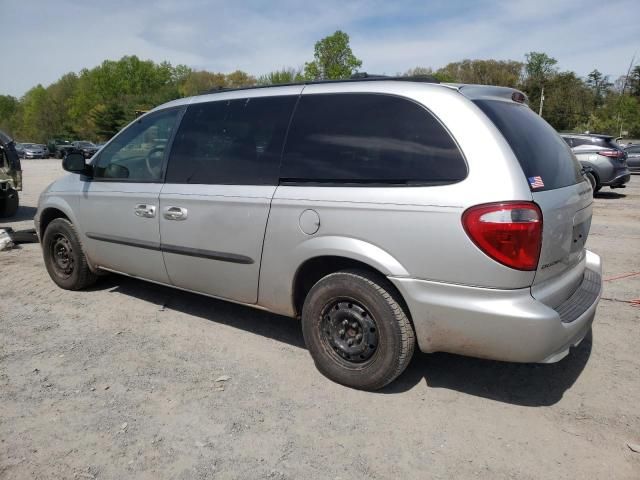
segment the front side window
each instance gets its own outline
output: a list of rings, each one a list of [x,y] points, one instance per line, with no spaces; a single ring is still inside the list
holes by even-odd
[[[172,147],[166,179],[167,183],[256,185],[277,185],[279,166],[284,139],[289,120],[297,97],[293,96],[266,97],[225,100],[190,105],[184,116]]]
[[[444,184],[458,182],[467,176],[466,164],[459,149],[450,135],[433,115],[421,106],[407,99],[381,94],[346,93],[342,94],[317,94],[302,96],[295,113],[285,149],[281,174],[282,181],[339,184],[349,183],[362,184]]]
[[[94,170],[93,177],[97,179],[116,180],[134,182],[154,182],[162,180],[162,169],[166,149],[176,123],[180,109],[170,109],[157,112],[139,119],[132,124],[103,149],[99,156],[93,164]]]

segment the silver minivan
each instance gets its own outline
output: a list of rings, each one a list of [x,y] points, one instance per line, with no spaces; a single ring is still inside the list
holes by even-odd
[[[301,319],[305,342],[319,370],[330,379],[358,389],[377,390],[395,379],[409,365],[416,343],[421,352],[445,352],[515,362],[556,362],[589,333],[601,292],[600,257],[584,249],[592,217],[592,191],[569,147],[548,124],[528,108],[524,94],[514,89],[486,86],[441,84],[423,79],[365,78],[346,81],[320,82],[222,91],[169,102],[136,119],[101,149],[88,164],[80,154],[67,154],[63,167],[72,173],[51,184],[41,196],[35,220],[49,276],[62,288],[77,290],[92,284],[100,272],[115,272]]]

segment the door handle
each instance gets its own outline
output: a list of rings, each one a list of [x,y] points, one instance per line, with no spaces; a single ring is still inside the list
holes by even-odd
[[[174,206],[165,207],[163,215],[165,219],[170,220],[174,220],[179,221],[187,219],[188,213],[187,209],[185,208]]]
[[[145,218],[151,218],[155,217],[156,209],[155,205],[138,204],[134,209],[135,215]]]

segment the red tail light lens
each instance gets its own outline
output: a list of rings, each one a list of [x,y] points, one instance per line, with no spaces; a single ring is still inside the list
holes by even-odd
[[[623,158],[624,156],[624,152],[617,150],[603,150],[596,152],[600,155],[605,156],[611,158]]]
[[[493,259],[511,268],[528,271],[536,270],[540,254],[542,239],[542,214],[538,206],[532,202],[506,202],[479,205],[469,208],[463,213],[462,220],[465,231],[472,241],[486,254]]]

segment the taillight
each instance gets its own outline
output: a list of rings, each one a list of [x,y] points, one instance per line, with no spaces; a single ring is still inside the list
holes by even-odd
[[[600,155],[605,156],[611,158],[615,158],[619,159],[624,158],[625,155],[624,152],[617,150],[601,150],[597,152]]]
[[[463,212],[462,223],[467,234],[476,245],[486,254],[493,259],[511,268],[529,271],[536,270],[540,254],[542,239],[542,213],[537,205],[532,202],[504,202],[498,203],[484,204],[472,207]]]

